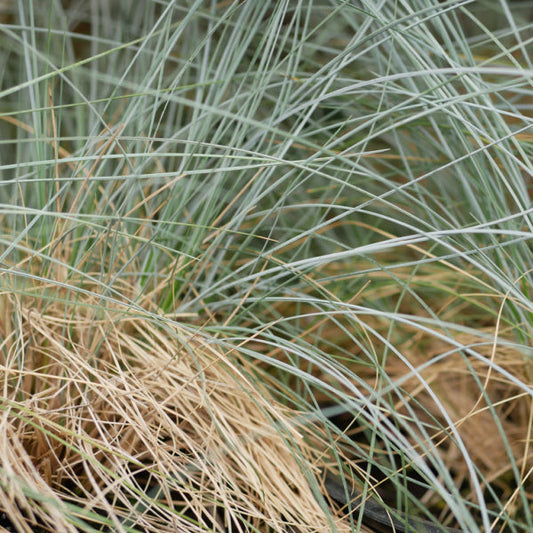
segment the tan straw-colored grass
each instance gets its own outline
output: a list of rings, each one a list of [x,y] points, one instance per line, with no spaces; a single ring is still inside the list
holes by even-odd
[[[19,278],[5,274],[0,299],[0,377],[2,399],[0,457],[0,507],[19,531],[76,531],[76,520],[80,518],[100,529],[103,522],[114,531],[235,531],[325,531],[334,527],[331,516],[317,502],[303,471],[318,473],[320,452],[306,435],[306,426],[296,426],[294,413],[271,400],[258,380],[251,380],[235,362],[237,355],[201,333],[195,334],[153,312],[153,303],[141,299],[130,307],[115,296],[129,297],[136,291],[135,275],[130,285],[117,281],[113,299],[102,294],[102,286],[89,280],[98,278],[98,272],[67,276],[68,268],[49,268],[56,280],[37,275],[21,287]],[[43,272],[34,257],[31,269],[24,259],[12,268]],[[348,530],[339,517],[336,527]]]

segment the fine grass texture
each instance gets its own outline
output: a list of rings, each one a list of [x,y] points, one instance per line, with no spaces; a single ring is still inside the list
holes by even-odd
[[[447,0],[342,1],[1,0],[0,17],[0,523],[7,531],[230,532],[372,531],[362,524],[363,513],[348,513],[328,497],[323,482],[324,469],[342,475],[349,495],[353,486],[388,509],[413,517],[470,532],[524,532],[533,530],[532,204],[533,148],[532,2]]]

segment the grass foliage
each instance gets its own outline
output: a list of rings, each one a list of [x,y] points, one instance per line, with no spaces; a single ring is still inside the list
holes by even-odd
[[[321,0],[206,1],[196,0],[2,0],[0,16],[0,510],[15,532],[136,531],[365,531],[360,514],[348,516],[329,501],[320,481],[326,467],[392,508],[464,531],[533,531],[532,261],[533,89],[531,2],[448,0]]]

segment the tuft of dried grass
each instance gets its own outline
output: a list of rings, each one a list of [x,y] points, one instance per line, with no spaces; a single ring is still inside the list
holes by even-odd
[[[116,531],[302,531],[349,530],[340,518],[332,518],[317,501],[305,473],[318,472],[321,453],[307,427],[296,423],[295,413],[272,400],[260,384],[235,363],[236,355],[205,334],[192,332],[150,310],[150,302],[139,299],[134,307],[106,297],[90,272],[78,277],[61,269],[49,269],[61,279],[35,277],[22,289],[6,274],[0,296],[0,384],[1,390],[0,441],[0,507],[18,531],[47,531],[70,532],[106,528]],[[131,286],[114,287],[126,297],[137,290],[134,275]],[[34,257],[32,270],[43,272]]]

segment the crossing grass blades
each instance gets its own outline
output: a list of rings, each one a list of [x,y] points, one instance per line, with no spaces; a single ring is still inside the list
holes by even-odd
[[[531,180],[533,159],[531,66],[532,26],[527,2],[411,1],[242,1],[3,0],[0,13],[0,526],[16,533],[149,532],[490,532],[532,532],[532,366]]]

